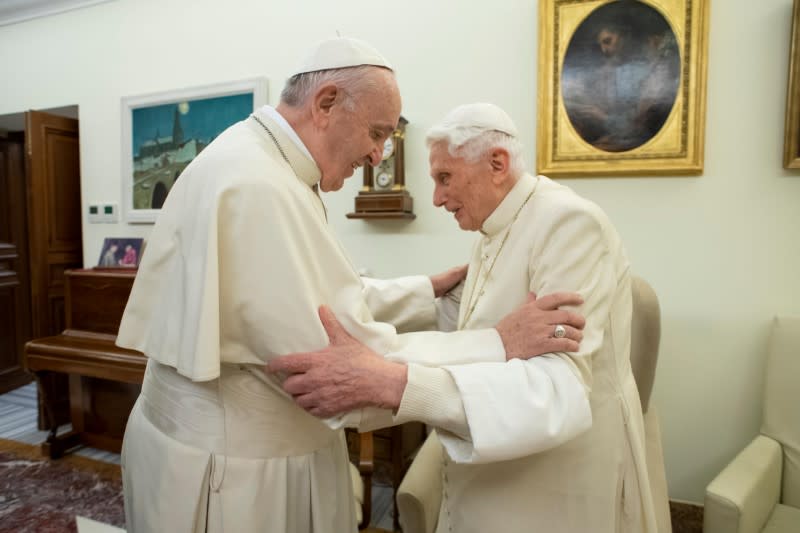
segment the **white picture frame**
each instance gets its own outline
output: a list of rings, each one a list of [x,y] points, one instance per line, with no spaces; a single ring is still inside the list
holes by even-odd
[[[230,125],[246,118],[257,108],[268,102],[268,83],[266,78],[258,77],[236,81],[121,98],[121,143],[122,202],[125,221],[129,223],[154,223],[170,189],[186,166],[220,133]]]

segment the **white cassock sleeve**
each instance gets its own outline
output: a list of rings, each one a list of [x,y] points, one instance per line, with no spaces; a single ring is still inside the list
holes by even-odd
[[[463,280],[441,297],[436,299],[437,317],[437,330],[445,332],[450,332],[458,330],[458,320],[461,298],[465,284]]]
[[[400,332],[424,331],[437,329],[437,308],[434,297],[433,288],[429,277],[418,275],[384,280],[362,276],[364,287],[362,293],[365,301],[375,321],[390,323]]]
[[[401,333],[406,332],[436,330],[443,332],[456,331],[461,294],[464,286],[463,280],[440,298],[435,298],[430,278],[426,276],[411,276],[382,280],[362,276],[364,298],[375,320],[392,324]]]
[[[531,277],[530,290],[541,296],[560,291],[572,291],[580,293],[585,302],[579,311],[587,318],[580,352],[551,354],[526,360],[513,360],[505,364],[481,363],[445,367],[456,383],[468,423],[468,440],[450,432],[441,432],[440,439],[454,462],[483,463],[514,459],[558,446],[591,427],[591,409],[588,398],[592,376],[592,357],[602,346],[609,319],[609,309],[616,284],[616,278],[602,226],[592,213],[574,209],[562,209],[560,213],[537,227],[537,241],[527,262]]]

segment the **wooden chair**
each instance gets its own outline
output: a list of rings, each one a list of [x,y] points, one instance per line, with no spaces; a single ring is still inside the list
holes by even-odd
[[[413,459],[428,433],[423,423],[413,422],[402,425],[359,434],[354,430],[347,430],[346,434],[350,456],[355,492],[360,508],[356,511],[359,518],[359,529],[366,529],[371,519],[371,489],[373,481],[390,485],[396,494],[405,475],[411,465]],[[400,530],[398,506],[395,498],[393,513],[394,530]]]
[[[371,515],[372,477],[374,469],[374,456],[373,437],[372,432],[367,432],[359,434],[360,440],[357,463],[350,462],[351,476],[355,495],[356,505],[356,515],[359,531],[366,529],[371,521]]]

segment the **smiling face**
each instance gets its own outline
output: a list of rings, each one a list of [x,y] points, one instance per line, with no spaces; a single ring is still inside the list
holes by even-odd
[[[368,88],[356,94],[348,94],[341,88],[337,88],[336,103],[330,107],[323,134],[322,145],[317,162],[322,174],[320,188],[324,191],[336,191],[342,187],[345,179],[351,177],[356,169],[366,164],[377,165],[381,160],[385,141],[393,132],[398,122],[401,109],[401,101],[398,88],[393,74],[388,69],[374,68],[368,71]],[[352,101],[348,106],[347,97]]]
[[[449,153],[447,142],[441,141],[431,145],[429,158],[430,174],[434,181],[434,189],[433,202],[436,207],[443,207],[453,214],[461,229],[471,231],[480,230],[485,221],[499,204],[506,191],[493,180],[497,173],[492,169],[492,154],[485,154],[472,164],[461,157],[455,157]]]

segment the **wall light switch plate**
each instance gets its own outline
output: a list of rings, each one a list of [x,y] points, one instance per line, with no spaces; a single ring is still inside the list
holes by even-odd
[[[94,205],[89,205],[88,210],[88,221],[91,223],[99,223],[104,221],[102,215],[100,206],[96,204],[92,204]]]
[[[113,223],[118,222],[119,218],[118,209],[118,205],[115,203],[100,203],[98,204],[91,204],[88,208],[88,221],[91,223]]]
[[[103,221],[107,223],[113,223],[118,221],[118,209],[117,204],[111,203],[107,203],[102,205],[102,213]]]

